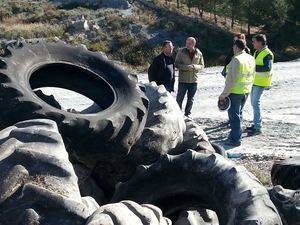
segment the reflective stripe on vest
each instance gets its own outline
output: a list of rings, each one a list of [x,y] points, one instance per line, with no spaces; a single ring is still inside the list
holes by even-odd
[[[234,94],[243,94],[250,93],[252,88],[255,71],[255,62],[254,58],[250,55],[244,52],[240,54],[235,56],[234,56],[232,60],[237,59],[239,62],[240,66],[239,70],[239,74],[230,92]]]
[[[257,72],[255,73],[254,84],[255,85],[263,87],[267,87],[271,86],[272,80],[272,70],[268,72]],[[266,48],[260,52],[256,57],[255,62],[256,60],[256,65],[260,66],[264,66],[264,58],[269,55],[271,55],[272,59],[272,63],[274,60],[274,56],[270,49],[268,48]],[[257,52],[257,50],[254,54],[254,58]]]

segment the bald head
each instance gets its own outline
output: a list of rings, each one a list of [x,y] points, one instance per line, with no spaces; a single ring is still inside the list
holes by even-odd
[[[189,37],[188,36],[187,41],[189,41],[195,44],[196,46],[196,39],[193,37]]]
[[[193,37],[189,37],[188,39],[187,37],[186,44],[186,48],[190,51],[194,51],[195,49],[196,43],[196,39]]]

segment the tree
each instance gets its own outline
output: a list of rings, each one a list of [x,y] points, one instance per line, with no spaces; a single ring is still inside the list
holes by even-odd
[[[179,10],[180,6],[180,0],[177,0],[177,7]]]
[[[0,3],[0,22],[1,22],[5,19],[3,18],[10,17],[12,14],[12,9],[8,4],[4,3]]]
[[[279,29],[285,22],[287,18],[288,8],[288,6],[286,0],[275,0],[271,1],[267,0],[252,0],[248,11],[247,12],[248,22],[250,25],[257,26],[263,26],[265,30],[269,31],[273,31]]]
[[[229,5],[230,9],[231,25],[232,30],[234,28],[235,20],[240,18],[240,14],[242,10],[241,11],[242,1],[244,0],[228,0]]]

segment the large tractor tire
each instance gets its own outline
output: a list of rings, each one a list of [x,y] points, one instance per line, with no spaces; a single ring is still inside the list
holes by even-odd
[[[211,144],[213,147],[216,153],[220,154],[221,155],[226,158],[228,157],[226,151],[224,147],[216,143],[212,143],[211,141]]]
[[[103,205],[108,203],[108,201],[106,197],[105,196],[104,192],[99,186],[96,181],[92,178],[91,174],[91,170],[85,167],[84,165],[80,164],[73,164],[74,169],[76,174],[78,178],[78,184],[81,196],[87,196],[91,197],[96,200],[99,205]]]
[[[166,218],[164,218],[160,209],[154,206],[150,205],[140,205],[134,202],[130,201],[123,201],[119,203],[105,205],[99,208],[89,219],[86,225],[170,225],[172,224],[170,220]]]
[[[215,153],[221,154],[222,156],[227,157],[224,148],[214,143],[211,143],[208,138],[202,127],[193,120],[189,118],[185,117],[186,130],[183,136],[183,142],[176,149],[172,150],[169,154],[175,155],[184,153],[185,151],[189,149],[202,153],[210,154]]]
[[[136,164],[151,164],[157,160],[161,155],[169,153],[176,148],[183,142],[184,134],[186,127],[183,115],[176,101],[166,89],[163,85],[157,86],[155,82],[151,82],[150,84],[145,84],[146,95],[149,100],[149,111],[145,127],[140,139],[133,147],[133,149],[130,154],[134,161],[139,162]]]
[[[271,172],[272,182],[274,186],[276,185],[280,185],[285,188],[288,189],[295,190],[300,189],[300,156],[296,157],[290,158],[284,160],[278,161],[276,161],[273,165]]]
[[[104,191],[107,197],[109,198],[113,196],[115,186],[118,182],[128,180],[132,175],[138,165],[145,164],[149,165],[159,159],[161,155],[165,154],[171,151],[181,144],[185,130],[184,118],[180,109],[177,103],[170,93],[166,90],[164,86],[158,86],[153,82],[150,84],[145,84],[145,86],[140,86],[145,89],[145,93],[149,100],[149,110],[145,127],[140,138],[132,148],[130,153],[123,161],[117,162],[116,167],[109,162],[99,162],[93,171],[93,176]]]
[[[270,197],[274,204],[277,208],[281,216],[283,224],[286,225],[299,225],[300,223],[300,190],[294,191],[296,190],[290,190],[282,188],[282,186],[276,186],[269,190]]]
[[[249,172],[243,167],[235,165],[233,162],[217,154],[206,155],[189,150],[183,154],[175,156],[164,155],[159,161],[148,167],[142,166],[138,168],[136,173],[129,181],[119,185],[111,202],[117,202],[125,199],[134,201],[140,204],[152,204],[157,206],[162,209],[164,215],[171,219],[178,217],[178,213],[183,210],[193,208],[201,208],[210,209],[216,212],[219,219],[220,225],[251,225],[255,224],[266,225],[281,225],[282,223],[279,215],[274,205],[271,201],[267,190],[254,175]]]
[[[175,225],[219,225],[219,222],[216,213],[210,210],[202,209],[196,209],[192,210],[185,210],[181,212],[180,212],[178,220],[173,223]]]
[[[72,158],[77,160],[92,168],[99,159],[112,161],[116,158],[121,158],[128,154],[132,146],[139,138],[143,130],[147,116],[148,101],[144,93],[131,78],[128,74],[106,60],[99,54],[88,51],[81,47],[73,48],[61,42],[53,43],[46,43],[41,40],[36,43],[16,42],[15,45],[7,47],[5,52],[0,58],[0,129],[10,126],[17,122],[30,119],[44,118],[54,120],[57,124]],[[62,88],[74,91],[83,95],[94,101],[100,107],[101,111],[90,112],[90,114],[71,113],[52,106],[44,101],[33,91],[43,87],[53,87]]]
[[[56,225],[60,224],[69,225],[84,225],[87,219],[100,206],[91,198],[81,198],[74,169],[68,158],[68,154],[65,147],[56,125],[53,121],[41,119],[21,122],[5,129],[0,132],[0,225],[21,225],[39,224]]]

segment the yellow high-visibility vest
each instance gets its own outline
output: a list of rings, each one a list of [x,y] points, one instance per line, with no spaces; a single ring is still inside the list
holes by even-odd
[[[255,73],[254,84],[255,85],[263,87],[267,87],[271,86],[272,80],[272,74],[273,76],[272,69],[270,70],[272,71],[264,72],[257,72]],[[268,48],[266,48],[260,52],[256,57],[255,62],[256,60],[256,65],[260,66],[264,66],[264,59],[266,56],[271,55],[272,59],[272,62],[274,62],[274,55],[270,49]],[[257,51],[254,54],[254,58],[257,52]]]
[[[234,94],[246,94],[251,92],[252,87],[254,78],[255,70],[255,59],[250,55],[245,52],[242,53],[235,56],[234,56],[232,60],[237,59],[239,62],[240,66],[239,70],[239,74],[237,78],[233,87],[232,87],[230,92]],[[229,67],[231,66],[229,63]],[[228,75],[226,78],[227,79]]]

